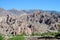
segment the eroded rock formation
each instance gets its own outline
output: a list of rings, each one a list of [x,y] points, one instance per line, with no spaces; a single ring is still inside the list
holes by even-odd
[[[12,14],[14,15],[7,14],[4,16],[0,16],[0,34],[9,35],[15,35],[19,34],[24,33],[27,35],[31,35],[34,31],[34,33],[38,33],[51,32],[58,32],[59,27],[58,26],[59,22],[60,24],[60,15],[56,14],[52,13],[54,14],[48,13],[50,12],[39,11],[36,11],[32,12],[32,14],[28,14],[25,12],[24,14],[18,15],[16,15]],[[11,13],[11,12],[10,11],[10,13]]]

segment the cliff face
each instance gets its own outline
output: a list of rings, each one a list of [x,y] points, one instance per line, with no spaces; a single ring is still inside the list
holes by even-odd
[[[0,14],[2,14],[2,15],[0,16],[0,34],[4,34],[4,35],[12,35],[13,34],[13,35],[17,35],[17,34],[26,33],[28,35],[32,34],[32,33],[44,33],[44,32],[58,32],[59,29],[58,24],[60,24],[60,14],[58,14],[58,12],[52,12],[52,11],[40,11],[40,10],[37,11],[36,9],[35,11],[31,11],[31,13],[27,11],[27,12],[24,11],[24,12],[23,11],[22,12],[20,12],[17,10],[17,12],[15,11],[16,13],[20,13],[20,15],[17,15],[13,13],[13,10],[10,11],[2,10],[0,9]],[[21,13],[23,13],[22,15]],[[4,16],[3,14],[5,14]],[[12,12],[11,12],[12,11]],[[3,13],[3,14],[2,13]]]

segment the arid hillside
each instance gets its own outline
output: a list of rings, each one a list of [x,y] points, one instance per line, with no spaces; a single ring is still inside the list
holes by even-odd
[[[60,24],[60,12],[52,11],[38,10],[27,10],[29,11],[25,10],[17,10],[15,9],[7,10],[0,8],[0,34],[7,35],[15,35],[19,34],[24,33],[27,35],[31,35],[33,33],[38,33],[51,32],[59,32],[60,30],[60,26],[59,28]]]

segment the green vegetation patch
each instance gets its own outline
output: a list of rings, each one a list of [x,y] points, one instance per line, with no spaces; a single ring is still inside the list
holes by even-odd
[[[4,38],[1,34],[0,36],[0,40],[4,40]]]
[[[10,40],[25,40],[25,37],[24,36],[16,35],[18,36],[12,36],[14,37],[7,39]]]
[[[54,37],[59,34],[60,34],[60,32],[47,32],[43,33],[32,33],[31,37],[32,36],[37,36],[48,37]]]
[[[16,35],[11,38],[7,39],[10,40],[25,40],[25,39],[24,35],[26,34],[19,34],[21,35]]]

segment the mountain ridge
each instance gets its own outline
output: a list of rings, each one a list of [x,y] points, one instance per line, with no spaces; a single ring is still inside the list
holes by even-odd
[[[60,25],[60,12],[53,11],[49,12],[51,11],[38,10],[33,10],[29,11],[28,9],[28,11],[24,10],[19,11],[15,9],[13,10],[8,11],[10,10],[1,10],[0,8],[0,14],[2,14],[0,17],[1,21],[0,19],[0,31],[1,29],[0,34],[7,35],[15,35],[19,34],[24,33],[28,35],[31,35],[34,31],[34,33],[38,33],[51,32],[58,32],[59,30],[59,26],[57,25]],[[3,15],[3,16],[2,17],[2,15]]]

